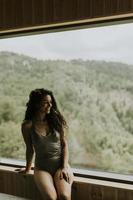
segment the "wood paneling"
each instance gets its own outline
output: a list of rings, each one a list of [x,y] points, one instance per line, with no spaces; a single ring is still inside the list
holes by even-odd
[[[3,3],[4,5],[4,2],[0,0],[0,30],[3,26],[4,29],[4,10],[3,7],[4,9]]]
[[[53,23],[54,15],[54,4],[53,0],[49,0],[49,1],[44,0],[43,3],[43,21],[46,25],[47,23],[50,24],[48,23]]]
[[[79,20],[84,19],[91,19],[97,17],[103,17],[117,15],[122,14],[133,13],[133,0],[27,0],[0,0],[0,31],[10,29],[22,28],[49,24],[67,22]]]
[[[22,16],[22,20],[20,24],[19,23],[19,27],[22,27],[26,26],[25,27],[29,26],[33,26],[35,24],[34,19],[34,11],[33,4],[33,0],[28,0],[28,1],[26,0],[20,0],[19,3],[22,1],[22,6],[20,6],[20,13]],[[18,3],[17,1],[16,6]]]
[[[60,1],[61,0],[56,0],[53,5],[54,7],[54,15],[53,22],[59,22],[70,21],[77,18],[77,0],[66,0],[68,1],[64,0]]]
[[[80,177],[76,177],[75,176],[74,181],[72,188],[72,200],[132,200],[133,194],[133,186],[129,184],[125,184],[112,182],[93,179],[82,178]],[[33,172],[31,172],[31,174],[25,176],[16,172],[15,171],[16,168],[12,167],[0,166],[0,192],[2,193],[11,194],[11,195],[23,197],[35,200],[42,200],[40,193],[37,188],[34,181],[33,176]]]
[[[92,18],[92,10],[93,0],[88,0],[90,1],[86,0],[82,0],[84,1],[78,0],[77,1],[77,19],[79,19]]]
[[[0,184],[0,192],[3,193],[10,194],[16,196],[25,197],[31,199],[38,200],[42,200],[40,193],[37,188],[34,182],[33,177],[32,175],[24,176],[14,172],[8,171],[2,171],[4,170],[0,171],[0,179],[1,177]]]

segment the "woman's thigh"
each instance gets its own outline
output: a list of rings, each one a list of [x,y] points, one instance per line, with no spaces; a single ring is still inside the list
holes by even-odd
[[[54,176],[54,181],[55,185],[58,195],[59,199],[71,200],[71,189],[73,181],[74,176],[72,171],[70,167],[69,166],[70,179],[70,183],[69,183],[63,178],[64,179],[60,179],[60,175],[61,169],[58,169]]]
[[[34,172],[34,179],[36,184],[42,195],[44,199],[50,199],[55,200],[57,199],[57,195],[54,184],[53,178],[50,173],[46,172],[47,171],[39,170],[35,169]]]

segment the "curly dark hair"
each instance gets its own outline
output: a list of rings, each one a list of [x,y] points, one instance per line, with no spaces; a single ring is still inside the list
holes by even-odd
[[[50,95],[52,100],[52,106],[50,112],[51,113],[46,114],[46,117],[48,124],[49,127],[52,132],[57,131],[59,132],[61,136],[64,136],[64,128],[66,128],[68,127],[66,121],[63,116],[58,109],[56,101],[52,92],[52,91],[45,89],[42,88],[38,89],[32,90],[29,96],[29,100],[26,105],[27,107],[25,114],[25,116],[24,120],[33,120],[37,111],[38,107],[36,106],[39,105],[44,97],[47,95]]]

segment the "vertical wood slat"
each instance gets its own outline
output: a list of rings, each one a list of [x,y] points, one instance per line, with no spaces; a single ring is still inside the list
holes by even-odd
[[[43,11],[42,9],[43,15],[43,22],[47,24],[48,23],[52,23],[54,18],[53,15],[54,17],[54,1],[52,0],[46,1],[48,0],[44,0],[43,3]]]
[[[4,2],[0,0],[0,28],[3,27],[4,27],[4,8],[3,10],[4,6]]]
[[[19,1],[19,5],[18,2],[18,0],[14,0],[14,7],[12,9],[14,13],[15,22],[15,26],[18,27],[20,27],[21,23],[22,25],[23,19],[23,1],[21,1],[23,0]]]
[[[33,4],[33,0],[27,0],[29,1],[25,0],[21,0],[22,2],[22,17],[23,19],[21,23],[23,25],[19,25],[23,27],[25,26],[25,27],[34,25],[35,24],[34,19]]]
[[[32,10],[33,9],[34,23],[39,24],[43,23],[44,22],[43,15],[43,1],[45,0],[39,0],[35,1],[36,0],[32,1],[33,6]]]
[[[13,174],[14,177],[16,182],[14,188],[15,186],[16,192],[15,191],[14,196],[16,193],[16,197],[17,196],[25,197],[26,195],[26,190],[27,182],[25,181],[25,177],[20,175],[21,174]]]
[[[53,13],[54,11],[54,22],[66,21],[69,20],[67,21],[74,20],[77,16],[77,0],[66,0],[68,1],[64,0],[60,1],[61,0],[55,0],[57,1],[54,0],[53,9],[54,9]]]
[[[116,5],[114,8],[114,3],[116,3],[116,0],[107,0],[109,1],[104,0],[104,10],[105,16],[108,15],[112,15],[116,13]]]
[[[15,25],[15,20],[13,19],[14,17],[14,10],[12,8],[14,5],[14,1],[13,0],[11,1],[6,0],[4,1],[3,2],[3,21],[4,19],[3,23],[4,21],[4,26],[5,28],[9,28],[11,25],[11,23],[14,27]]]
[[[127,12],[127,13],[132,11],[132,5],[133,1],[131,0],[125,0],[127,1],[123,0],[117,0],[118,2],[118,10],[120,10],[122,14],[122,12]]]
[[[26,1],[28,0],[23,0],[23,24],[26,26],[30,26],[37,25],[46,24],[51,22],[52,24],[53,18],[53,0],[48,0],[50,1],[44,0],[30,0]]]
[[[92,15],[92,19],[94,17],[100,17],[98,16],[103,17],[104,15],[104,1],[102,0],[93,0],[91,8]]]
[[[86,0],[80,1],[82,0],[77,0],[77,18],[81,19],[88,18],[92,18],[92,10],[91,7],[92,9],[93,0]]]
[[[103,187],[102,190],[102,200],[117,200],[116,191],[117,190],[111,187]]]
[[[103,196],[102,191],[102,187],[97,185],[91,185],[90,196],[91,196],[90,199],[95,199],[102,200],[103,198],[102,194]]]
[[[10,28],[11,26],[11,25],[17,28],[18,27],[21,25],[22,25],[23,18],[22,11],[22,0],[21,0],[18,5],[18,0],[10,0],[12,1],[4,0],[0,0],[0,15],[3,15],[0,18],[0,24],[2,23],[2,27],[1,24],[0,27]]]
[[[90,200],[91,196],[90,195],[90,185],[86,184],[88,185],[81,183],[75,183],[76,192],[74,193],[73,200]]]
[[[0,173],[0,192],[3,191],[4,191],[4,183],[3,185],[4,181],[4,178],[2,173]]]
[[[128,196],[128,200],[132,200],[133,198],[133,192],[132,191],[122,190],[122,192],[119,188],[118,193],[118,197],[117,195],[118,199],[119,200],[126,200]]]

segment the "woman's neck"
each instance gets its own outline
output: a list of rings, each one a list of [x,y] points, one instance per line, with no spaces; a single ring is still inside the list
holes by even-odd
[[[42,122],[46,121],[46,114],[39,114],[33,119],[38,122]]]

